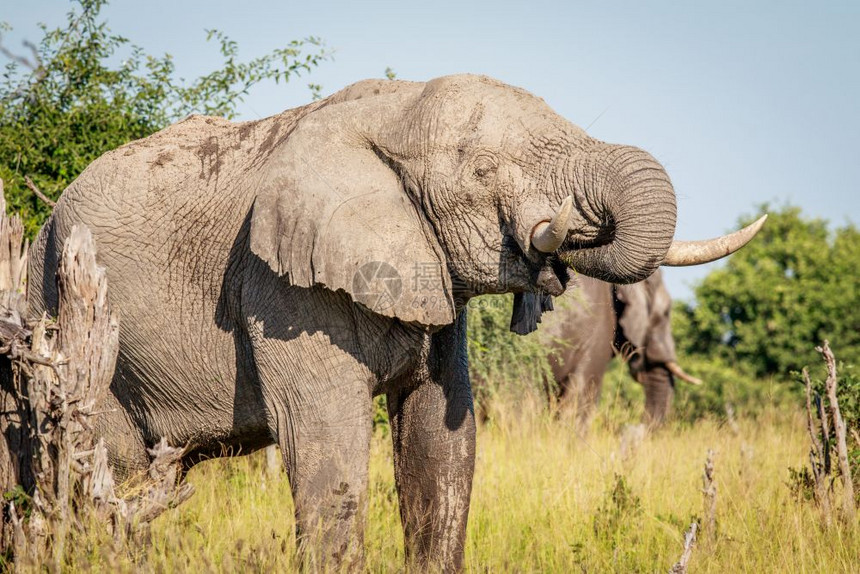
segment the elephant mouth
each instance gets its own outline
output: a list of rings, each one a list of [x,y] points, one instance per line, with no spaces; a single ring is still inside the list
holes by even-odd
[[[537,272],[534,282],[540,292],[557,297],[564,293],[570,280],[569,268],[560,257],[555,256],[551,256],[545,259],[544,265]]]
[[[614,239],[614,230],[604,230],[592,237],[585,239],[571,233],[558,250],[554,253],[544,258],[534,280],[535,285],[542,292],[554,296],[559,296],[564,293],[571,278],[571,273],[577,273],[576,269],[570,264],[576,252],[583,249],[596,248],[612,243]]]

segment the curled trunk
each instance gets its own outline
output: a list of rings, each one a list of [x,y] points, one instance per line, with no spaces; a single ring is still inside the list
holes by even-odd
[[[591,228],[580,234],[575,227],[560,254],[564,262],[576,271],[608,282],[625,284],[644,280],[660,266],[672,242],[675,229],[676,213],[675,194],[667,174],[657,161],[643,150],[625,146],[604,146],[587,160],[574,165],[571,174],[577,202],[576,207],[585,220],[581,227]]]

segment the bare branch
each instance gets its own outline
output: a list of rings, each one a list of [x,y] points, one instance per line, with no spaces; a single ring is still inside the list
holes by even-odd
[[[48,197],[40,190],[38,188],[28,176],[25,176],[25,183],[28,188],[41,200],[52,208],[56,207],[56,202]]]
[[[40,82],[47,74],[35,45],[27,40],[23,42],[24,46],[30,50],[33,56],[32,61],[23,56],[13,53],[9,49],[2,45],[2,36],[0,36],[0,54],[21,65],[30,70],[35,83]],[[28,90],[29,80],[24,80],[13,93],[12,96],[16,98],[25,95]]]
[[[715,453],[713,449],[708,449],[702,477],[703,481],[704,509],[704,529],[708,538],[715,539],[716,531],[717,488],[714,478],[715,469],[714,464]]]
[[[808,371],[805,367],[801,372],[805,384],[807,423],[807,429],[810,436],[811,446],[809,455],[814,484],[814,491],[815,500],[819,507],[825,524],[829,526],[831,519],[829,490],[827,483],[827,476],[829,472],[829,458],[828,454],[829,442],[826,417],[821,404],[820,398],[816,395],[815,400],[818,414],[822,429],[821,435],[817,432],[813,414],[813,390]]]
[[[271,476],[278,476],[283,470],[283,461],[277,446],[275,445],[269,445],[266,449],[266,473]]]
[[[28,40],[24,40],[23,43],[24,46],[29,49],[33,57],[33,62],[35,62],[35,69],[43,69],[43,63],[37,47],[36,45]]]
[[[685,534],[684,541],[684,550],[679,560],[669,571],[670,574],[686,574],[688,564],[692,556],[692,551],[696,543],[698,524],[693,522]]]
[[[41,62],[38,57],[38,53],[36,52],[35,47],[32,43],[26,42],[23,44],[27,47],[31,49],[35,57],[35,62],[30,60],[25,57],[14,53],[4,46],[2,44],[1,38],[0,40],[0,53],[9,59],[25,67],[34,72],[41,67]]]
[[[823,357],[827,367],[828,375],[825,383],[828,400],[836,438],[836,447],[843,488],[843,517],[848,523],[852,523],[856,512],[852,476],[849,462],[846,435],[846,427],[840,411],[837,395],[838,378],[835,358],[826,339],[823,346],[815,348]]]

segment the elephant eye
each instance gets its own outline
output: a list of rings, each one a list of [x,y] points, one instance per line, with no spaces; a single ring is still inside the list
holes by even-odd
[[[475,160],[474,174],[479,178],[483,178],[495,172],[497,168],[496,163],[490,156],[480,156]]]

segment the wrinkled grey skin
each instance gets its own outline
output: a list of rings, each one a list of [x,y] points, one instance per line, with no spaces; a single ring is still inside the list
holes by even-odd
[[[196,116],[100,157],[65,191],[34,244],[30,273],[31,304],[35,313],[56,308],[55,274],[60,247],[75,223],[90,226],[108,275],[111,301],[120,314],[120,348],[117,371],[99,428],[107,440],[113,464],[123,473],[145,468],[148,447],[164,436],[173,445],[188,445],[187,464],[226,452],[248,452],[276,441],[281,448],[295,500],[300,549],[306,564],[361,568],[373,396],[386,393],[393,432],[395,474],[409,558],[447,570],[461,569],[475,452],[475,429],[465,343],[465,302],[476,293],[562,292],[568,276],[561,257],[581,272],[615,282],[639,281],[650,275],[665,257],[675,229],[675,195],[664,169],[642,150],[595,141],[529,93],[484,77],[452,75],[425,83],[363,81],[319,102],[258,121],[234,124],[221,119]],[[570,193],[576,202],[569,235],[555,254],[538,253],[529,242],[534,224],[550,218]]]
[[[565,294],[556,301],[555,311],[546,318],[538,332],[541,339],[550,349],[549,358],[561,407],[574,411],[580,429],[584,431],[589,428],[600,394],[604,374],[613,356],[620,355],[627,363],[631,376],[645,388],[645,423],[651,426],[660,425],[669,412],[674,394],[674,377],[666,366],[668,362],[676,362],[675,342],[671,330],[671,299],[659,270],[644,281],[628,285],[615,285],[580,275],[573,278]]]

